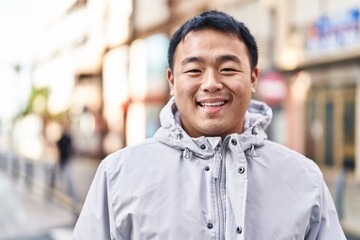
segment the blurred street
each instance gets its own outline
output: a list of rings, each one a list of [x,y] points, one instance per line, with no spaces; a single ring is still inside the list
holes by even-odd
[[[2,208],[0,218],[0,223],[1,227],[0,234],[0,239],[4,240],[9,239],[70,239],[67,235],[69,230],[71,229],[74,218],[70,212],[65,208],[56,203],[40,197],[33,193],[22,184],[2,171],[0,173],[0,200]],[[61,238],[49,238],[54,234],[61,234]]]
[[[335,202],[341,223],[349,240],[360,239],[360,9],[360,2],[356,0],[316,0],[312,1],[292,0],[217,1],[135,0],[1,0],[0,5],[0,130],[0,240],[64,240],[69,239],[94,175],[102,157],[117,150],[140,142],[153,135],[160,125],[159,113],[170,97],[166,73],[169,66],[168,51],[171,37],[181,23],[203,11],[215,9],[229,14],[247,26],[257,42],[258,54],[257,78],[252,97],[268,104],[273,110],[272,122],[267,129],[269,139],[284,145],[315,161],[320,167]],[[66,134],[68,139],[60,142]]]
[[[343,198],[343,218],[341,221],[342,226],[349,240],[360,239],[360,185],[356,184],[353,173],[347,173],[345,182],[346,182]],[[339,173],[332,169],[324,169],[323,167],[322,171],[327,184],[331,192],[334,200],[335,198],[335,183]]]
[[[44,189],[40,186],[41,182],[36,182],[16,175],[13,171],[6,167],[11,165],[7,165],[6,161],[3,157],[0,161],[0,204],[1,208],[0,221],[0,240],[64,240],[71,239],[72,230],[77,218],[77,213],[72,208],[71,200],[67,194],[63,194],[61,179],[57,176],[55,179],[55,189]],[[98,160],[82,158],[74,158],[70,165],[71,169],[70,174],[79,201],[78,205],[79,211],[84,200],[94,174],[98,164]]]

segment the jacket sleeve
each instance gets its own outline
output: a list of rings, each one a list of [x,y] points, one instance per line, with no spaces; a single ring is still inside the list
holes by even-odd
[[[341,226],[339,220],[330,192],[321,174],[321,178],[319,180],[319,195],[318,202],[314,208],[311,217],[309,229],[305,239],[310,240],[347,240]]]
[[[111,194],[109,190],[109,180],[105,165],[105,160],[99,166],[91,185],[81,212],[74,229],[72,239],[77,240],[123,240],[118,231],[115,224],[115,217],[113,212]]]

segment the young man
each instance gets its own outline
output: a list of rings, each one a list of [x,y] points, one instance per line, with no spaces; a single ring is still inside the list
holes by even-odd
[[[221,12],[209,10],[187,21],[171,38],[168,55],[169,67],[167,74],[172,97],[160,114],[161,126],[153,137],[135,146],[128,147],[112,154],[101,163],[94,179],[73,234],[74,239],[162,239],[166,240],[245,239],[255,240],[316,239],[333,240],[345,239],[330,194],[319,169],[313,161],[285,147],[268,140],[264,131],[270,123],[272,113],[270,108],[263,103],[251,100],[251,95],[255,90],[258,74],[257,62],[258,56],[255,40],[244,24]]]

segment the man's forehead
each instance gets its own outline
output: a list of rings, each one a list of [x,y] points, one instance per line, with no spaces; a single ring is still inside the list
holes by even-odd
[[[241,40],[231,33],[219,31],[211,29],[203,29],[189,32],[178,45],[174,55],[174,59],[181,56],[182,59],[176,59],[182,64],[190,62],[204,62],[203,49],[201,49],[201,45],[203,46],[207,44],[208,50],[211,51],[213,47],[217,47],[217,55],[213,56],[218,61],[233,61],[240,62],[240,57],[241,59],[244,52],[248,56],[246,45]],[[229,41],[235,40],[235,45],[230,46],[224,42],[226,42],[225,38],[231,40]]]
[[[201,33],[204,33],[216,35],[223,35],[228,37],[232,37],[239,40],[241,42],[242,42],[234,33],[230,32],[221,31],[216,29],[208,28],[203,28],[205,29],[192,30],[185,34],[181,42],[183,42],[194,37],[198,37]]]

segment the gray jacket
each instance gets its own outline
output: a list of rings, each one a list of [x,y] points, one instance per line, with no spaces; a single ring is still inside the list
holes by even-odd
[[[337,240],[346,239],[339,223],[332,199],[319,168],[313,161],[285,147],[268,140],[264,130],[270,122],[272,114],[271,109],[263,103],[252,100],[245,118],[244,130],[243,134],[232,134],[223,139],[219,137],[202,137],[194,139],[188,136],[181,127],[174,99],[171,99],[160,114],[161,126],[154,136],[139,144],[115,152],[102,161],[95,176],[73,234],[73,239],[98,240],[111,239],[124,240],[128,239],[141,240],[149,239],[164,240],[192,240],[221,239],[273,240],[312,239]]]

